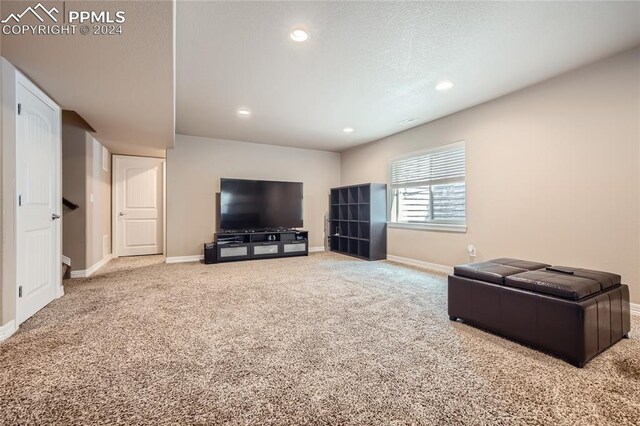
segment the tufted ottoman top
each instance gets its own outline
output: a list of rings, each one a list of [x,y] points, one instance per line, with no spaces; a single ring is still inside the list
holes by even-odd
[[[542,269],[551,265],[509,258],[500,258],[484,262],[461,265],[454,267],[454,275],[461,276],[468,278],[499,284],[504,284],[505,277],[529,271]]]
[[[595,294],[601,291],[621,284],[621,279],[620,275],[599,271],[567,267],[558,267],[554,266],[541,270],[524,272],[507,276],[504,283],[505,286],[522,289],[538,293],[546,294],[570,300],[579,300]]]

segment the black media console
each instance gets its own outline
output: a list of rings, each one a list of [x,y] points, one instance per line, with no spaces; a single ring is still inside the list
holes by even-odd
[[[218,262],[297,256],[308,255],[308,231],[300,230],[271,230],[267,231],[247,231],[219,232],[215,234],[216,256]]]

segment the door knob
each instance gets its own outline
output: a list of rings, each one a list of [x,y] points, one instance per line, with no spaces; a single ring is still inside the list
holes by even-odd
[[[60,215],[53,213],[52,216],[52,221],[55,220],[59,219],[60,217]]]
[[[119,216],[124,216],[125,214],[125,212],[121,211],[120,213],[119,211]]]

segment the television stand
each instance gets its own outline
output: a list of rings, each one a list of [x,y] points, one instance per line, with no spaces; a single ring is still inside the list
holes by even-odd
[[[241,231],[220,231],[215,234],[216,251],[218,262],[286,257],[299,256],[308,256],[308,231],[302,230],[243,230]]]

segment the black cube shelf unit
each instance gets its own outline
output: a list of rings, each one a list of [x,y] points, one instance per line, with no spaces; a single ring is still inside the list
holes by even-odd
[[[386,259],[386,233],[387,199],[386,184],[367,183],[366,184],[332,188],[330,196],[330,241],[331,251],[349,255],[368,260],[379,260]]]

